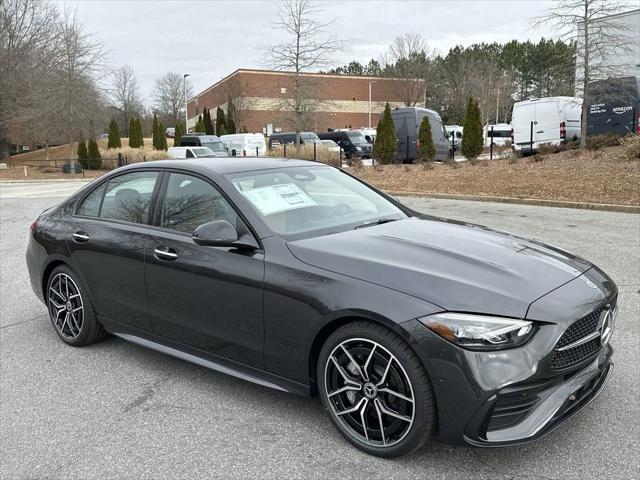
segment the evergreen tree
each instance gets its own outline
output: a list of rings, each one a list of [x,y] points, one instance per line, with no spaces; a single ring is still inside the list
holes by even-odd
[[[383,164],[387,164],[392,163],[396,149],[397,141],[395,126],[390,110],[389,104],[387,103],[381,120],[378,125],[375,145],[374,148],[374,153],[377,159]]]
[[[136,124],[135,118],[131,118],[129,121],[129,130],[128,128],[129,136],[129,147],[134,148],[134,145],[132,145],[132,141],[134,141],[135,132]]]
[[[225,130],[227,134],[236,134],[235,115],[235,106],[231,98],[229,98],[227,107],[227,111],[225,123]]]
[[[226,119],[224,111],[221,107],[217,107],[216,118],[216,135],[220,136],[226,134]]]
[[[210,114],[210,111],[205,107],[203,111],[203,118],[204,132],[208,135],[213,135],[214,133],[214,129],[212,121]]]
[[[101,168],[102,164],[101,157],[98,147],[97,143],[94,138],[88,141],[87,155],[88,157],[87,161],[88,165],[88,169],[92,169],[96,170]]]
[[[180,121],[176,126],[175,129],[174,142],[174,146],[180,146],[181,138],[183,134],[183,125]]]
[[[85,141],[81,138],[78,144],[77,153],[77,158],[79,162],[83,169],[88,169],[88,156],[87,145]]]
[[[115,119],[112,118],[109,125],[108,134],[108,140],[107,149],[121,148],[121,140],[118,125]]]
[[[152,128],[152,145],[155,150],[163,150],[162,144],[161,133],[159,129],[160,125],[156,115],[154,113]]]
[[[418,156],[421,161],[433,161],[435,158],[436,152],[433,140],[430,122],[428,116],[425,116],[422,121],[419,129],[418,138],[419,145]]]
[[[462,155],[471,160],[475,160],[480,153],[482,153],[484,146],[482,122],[477,100],[476,100],[469,96],[463,127],[464,125],[464,133],[462,141],[461,150]]]
[[[158,137],[159,150],[164,150],[166,151],[168,147],[167,144],[166,130],[163,123],[160,120],[158,123]]]
[[[136,124],[137,148],[145,147],[144,146],[144,138],[141,123],[139,116],[136,120]]]

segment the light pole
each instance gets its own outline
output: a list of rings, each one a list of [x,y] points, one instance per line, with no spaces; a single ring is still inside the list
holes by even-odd
[[[371,110],[372,102],[372,89],[371,87],[374,82],[375,84],[375,80],[369,80],[368,85],[368,128],[371,128],[371,118],[372,108]]]
[[[188,133],[188,107],[187,103],[186,86],[186,80],[189,75],[190,77],[190,74],[184,74],[183,77],[183,90],[185,106],[185,133]]]

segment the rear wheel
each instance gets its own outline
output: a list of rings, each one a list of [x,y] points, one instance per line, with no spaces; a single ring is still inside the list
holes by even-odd
[[[55,268],[51,274],[47,283],[47,291],[46,296],[50,319],[57,334],[64,342],[72,346],[84,346],[101,340],[107,335],[104,329],[97,319],[91,301],[87,295],[87,291],[79,277],[67,266],[62,265]]]
[[[413,451],[422,445],[433,433],[435,407],[431,387],[425,370],[416,355],[400,337],[382,326],[367,322],[357,322],[340,328],[330,336],[320,352],[317,375],[321,399],[333,422],[343,436],[362,451],[381,457],[397,457]]]

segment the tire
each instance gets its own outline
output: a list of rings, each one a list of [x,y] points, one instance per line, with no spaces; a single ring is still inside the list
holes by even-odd
[[[94,308],[85,285],[79,276],[66,265],[59,265],[52,271],[47,281],[46,297],[50,320],[54,329],[60,338],[68,345],[78,347],[89,345],[105,338],[107,333],[97,319]]]
[[[399,336],[381,325],[364,321],[358,321],[341,327],[331,334],[320,351],[317,367],[318,391],[322,402],[336,428],[352,444],[364,452],[380,457],[391,458],[402,456],[419,448],[433,436],[435,427],[435,404],[432,387],[424,367],[414,352]]]

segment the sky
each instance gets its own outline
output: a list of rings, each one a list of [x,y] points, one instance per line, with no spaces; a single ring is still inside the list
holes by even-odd
[[[271,24],[278,19],[278,2],[274,0],[251,1],[247,0],[224,1],[204,0],[58,0],[61,6],[74,8],[88,31],[105,44],[109,68],[114,69],[126,64],[134,68],[142,96],[146,104],[152,103],[154,81],[169,71],[189,74],[194,93],[198,93],[238,68],[267,68],[262,47],[277,43],[286,37]],[[315,2],[320,10],[319,21],[332,21],[327,30],[328,35],[344,41],[345,50],[334,54],[335,65],[347,64],[354,59],[366,64],[372,58],[379,59],[396,36],[408,33],[420,33],[433,50],[444,54],[455,45],[468,45],[480,42],[506,42],[512,40],[537,40],[542,36],[550,36],[551,32],[533,28],[533,19],[551,6],[551,0],[466,0],[408,1],[404,0],[370,1],[344,0],[340,2],[321,0]]]

